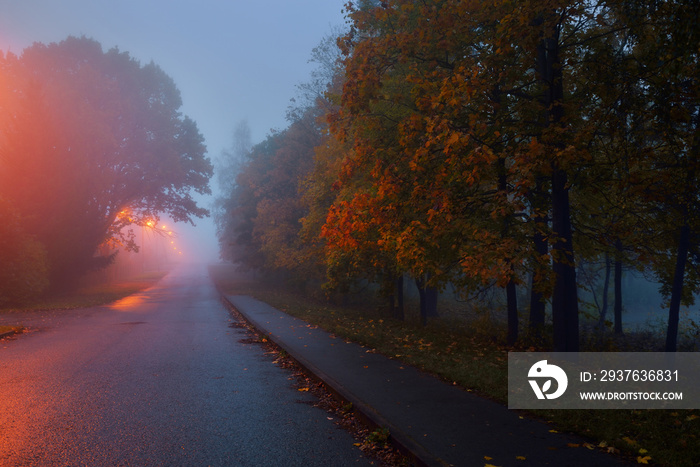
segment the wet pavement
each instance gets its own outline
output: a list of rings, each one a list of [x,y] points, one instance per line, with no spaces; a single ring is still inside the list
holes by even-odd
[[[90,465],[245,466],[249,465],[322,466],[368,465],[349,434],[335,426],[328,413],[312,406],[313,396],[294,389],[289,372],[276,366],[260,346],[246,344],[246,331],[230,326],[232,320],[203,267],[174,271],[153,288],[109,306],[62,312],[42,312],[0,317],[0,321],[21,321],[31,332],[0,341],[0,465]]]
[[[334,391],[353,404],[354,408],[377,425],[388,429],[395,442],[412,453],[418,464],[433,466],[562,466],[621,466],[629,463],[597,450],[583,448],[584,440],[576,436],[553,432],[550,425],[527,417],[502,405],[441,381],[410,366],[376,353],[370,349],[347,341],[285,313],[249,296],[227,295],[229,303],[253,325]]]

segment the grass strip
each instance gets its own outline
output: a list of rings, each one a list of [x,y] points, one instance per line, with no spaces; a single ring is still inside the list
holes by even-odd
[[[0,313],[23,311],[56,310],[65,310],[104,305],[141,291],[153,285],[166,275],[168,271],[143,274],[129,280],[81,288],[74,292],[62,295],[43,297],[21,306],[0,308]]]
[[[4,326],[0,326],[0,336],[2,336],[6,334],[22,332],[24,328],[21,326],[12,326],[2,325]]]

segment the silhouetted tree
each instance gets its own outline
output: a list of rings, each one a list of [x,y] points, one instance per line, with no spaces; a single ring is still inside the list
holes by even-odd
[[[213,171],[202,138],[194,121],[180,113],[181,99],[173,80],[153,63],[142,66],[128,54],[115,49],[104,52],[98,42],[85,38],[70,37],[64,41],[47,45],[37,43],[23,51],[20,57],[6,56],[3,65],[16,98],[10,111],[12,116],[2,129],[0,144],[0,191],[26,218],[25,229],[47,247],[52,283],[56,287],[68,284],[86,271],[109,263],[110,258],[95,256],[99,245],[110,240],[124,243],[135,249],[134,238],[121,233],[127,224],[143,224],[163,212],[176,221],[193,222],[193,218],[207,215],[208,211],[198,206],[191,192],[209,193],[208,180]]]

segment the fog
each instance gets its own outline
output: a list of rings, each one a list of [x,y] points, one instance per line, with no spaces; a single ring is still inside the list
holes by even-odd
[[[263,140],[270,130],[286,126],[285,113],[298,84],[306,81],[313,66],[308,63],[311,51],[333,26],[343,25],[343,0],[307,0],[291,2],[287,0],[233,1],[207,0],[184,2],[126,0],[117,2],[102,0],[66,0],[59,2],[51,0],[0,0],[0,50],[17,54],[35,42],[59,42],[70,35],[90,37],[100,42],[105,50],[116,47],[144,63],[154,62],[173,78],[182,95],[182,111],[196,122],[206,141],[209,157],[214,160],[223,149],[230,146],[233,127],[239,121],[248,120],[254,144]],[[213,223],[209,218],[198,220],[196,229],[182,223],[174,225],[186,259],[216,261],[218,253]],[[199,197],[199,202],[207,208],[211,199]]]

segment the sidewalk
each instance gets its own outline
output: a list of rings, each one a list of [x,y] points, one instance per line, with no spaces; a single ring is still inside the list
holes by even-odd
[[[626,464],[614,457],[581,446],[584,441],[572,436],[550,432],[550,427],[544,423],[520,417],[518,412],[445,383],[414,368],[370,351],[366,348],[339,338],[250,297],[227,295],[226,300],[255,327],[288,353],[303,366],[377,425],[388,429],[393,440],[412,452],[419,465],[438,466],[483,466],[489,464],[497,466],[618,466]],[[569,447],[570,442],[581,447]]]

